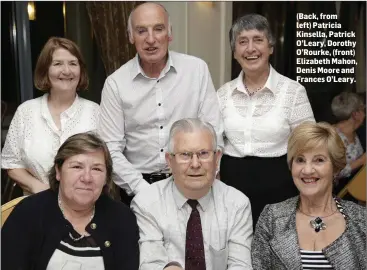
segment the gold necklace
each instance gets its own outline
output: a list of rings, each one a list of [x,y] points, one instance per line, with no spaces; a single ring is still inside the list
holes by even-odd
[[[75,242],[80,240],[87,236],[84,234],[83,234],[79,237],[74,237],[71,232],[69,232],[69,237]],[[67,220],[65,216],[63,208],[62,209],[61,202],[60,193],[59,191],[58,198],[58,205],[62,213],[63,217]],[[93,211],[91,216],[88,222],[89,223],[90,223],[94,216],[95,212],[95,204],[93,207]]]

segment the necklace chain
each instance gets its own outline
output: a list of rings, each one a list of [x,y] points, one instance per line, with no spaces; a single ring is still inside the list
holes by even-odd
[[[303,214],[309,217],[316,218],[326,218],[331,216],[335,214],[338,210],[339,209],[334,210],[331,214],[324,216],[321,217],[317,216],[313,216],[305,213],[299,208],[298,210]]]
[[[250,92],[248,88],[246,83],[244,83],[245,90],[246,90],[250,97],[251,96],[252,96],[257,92],[263,88],[263,86],[260,87],[255,89],[253,92]]]
[[[82,239],[86,236],[85,234],[81,234],[81,236],[76,238],[73,236],[71,232],[69,232],[69,236],[72,240],[76,242],[77,241],[78,241]],[[62,202],[60,196],[60,192],[58,195],[58,204],[64,218],[66,219],[64,212],[64,211],[61,204]],[[93,211],[91,216],[88,222],[89,223],[90,223],[94,216],[95,212],[95,206],[93,206]]]
[[[310,225],[315,231],[317,233],[321,230],[325,230],[326,228],[326,223],[321,219],[329,217],[335,214],[338,210],[339,209],[337,200],[334,197],[334,201],[336,202],[336,210],[334,211],[330,214],[322,217],[318,216],[314,216],[307,214],[302,211],[300,207],[298,207],[299,212],[309,217],[314,218],[310,220]]]

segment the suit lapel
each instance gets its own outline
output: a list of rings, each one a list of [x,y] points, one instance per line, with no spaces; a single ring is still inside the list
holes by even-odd
[[[298,269],[302,269],[301,257],[299,249],[298,237],[296,229],[296,208],[298,200],[298,196],[290,202],[289,207],[286,212],[284,216],[280,217],[276,220],[277,224],[284,224],[284,227],[277,231],[273,238],[270,242],[270,246],[274,252],[281,262],[285,265],[287,269],[297,270]]]

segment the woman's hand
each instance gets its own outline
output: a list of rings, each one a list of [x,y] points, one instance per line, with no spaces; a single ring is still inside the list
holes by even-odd
[[[363,155],[359,157],[359,158],[354,161],[353,160],[350,164],[350,168],[351,166],[352,171],[361,167],[366,164],[366,153],[363,153]]]
[[[46,190],[50,188],[49,184],[47,184],[43,183],[39,181],[36,182],[35,180],[35,183],[33,183],[31,191],[33,194],[36,193]]]

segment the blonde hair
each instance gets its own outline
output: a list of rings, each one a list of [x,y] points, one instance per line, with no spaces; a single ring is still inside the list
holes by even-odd
[[[346,165],[346,149],[340,137],[334,128],[330,124],[323,122],[318,123],[310,122],[304,122],[295,128],[291,134],[288,141],[287,158],[287,162],[290,170],[292,166],[293,159],[300,154],[313,149],[319,147],[323,145],[327,146],[327,149],[333,166],[333,170],[334,174],[339,173]]]

